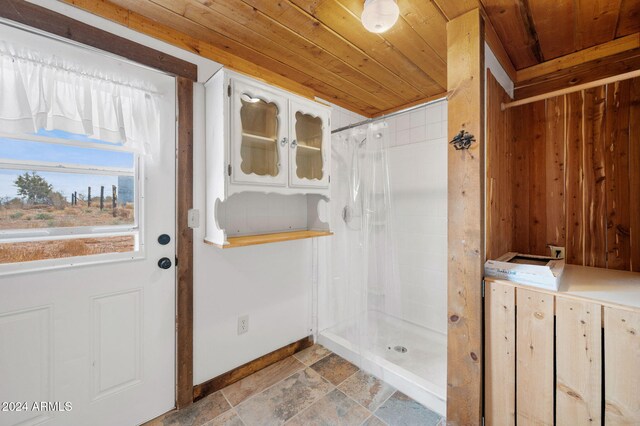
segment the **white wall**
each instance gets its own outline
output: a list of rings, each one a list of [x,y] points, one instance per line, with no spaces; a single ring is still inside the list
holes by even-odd
[[[312,243],[307,240],[224,250],[203,244],[204,227],[194,230],[194,384],[200,383],[310,334],[311,318],[311,291]],[[198,80],[203,83],[220,68],[219,64],[68,5],[52,0],[33,0],[34,3],[94,26],[199,65]],[[204,86],[198,83],[195,87],[194,112],[194,207],[201,210],[200,218],[204,219],[205,200],[204,189]],[[249,333],[237,336],[237,319],[238,315],[249,315]]]
[[[204,243],[205,230],[203,226],[194,231],[194,383],[200,383],[311,334],[311,294],[312,240],[303,240],[222,250]],[[201,219],[205,211],[204,116],[203,107],[196,110],[195,120],[197,124],[194,134],[194,208],[201,210]],[[249,333],[237,336],[237,318],[243,315],[249,315]],[[196,105],[204,105],[204,89],[200,84],[195,93]]]
[[[493,75],[496,79],[501,85],[507,93],[512,99],[514,96],[514,83],[510,79],[508,75],[487,43],[485,41],[485,70],[490,69]]]

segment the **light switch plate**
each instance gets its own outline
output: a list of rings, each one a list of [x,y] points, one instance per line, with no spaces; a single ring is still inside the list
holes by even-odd
[[[190,209],[188,212],[188,227],[192,229],[194,229],[199,228],[200,224],[200,219],[199,210],[197,209]]]

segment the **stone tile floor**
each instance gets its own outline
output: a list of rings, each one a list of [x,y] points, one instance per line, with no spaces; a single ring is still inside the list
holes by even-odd
[[[306,426],[310,425],[327,426],[350,425],[385,426],[437,426],[446,424],[441,417],[384,382],[360,370],[354,365],[319,345],[315,345],[268,367],[197,402],[192,406],[179,412],[172,412],[150,422],[145,426],[248,426],[287,425]]]

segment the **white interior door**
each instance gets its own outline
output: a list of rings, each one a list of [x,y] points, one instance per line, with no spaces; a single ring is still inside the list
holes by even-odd
[[[161,138],[148,155],[140,156],[135,168],[136,221],[129,235],[134,235],[136,251],[129,253],[116,253],[0,265],[0,403],[0,426],[42,424],[52,425],[133,425],[142,423],[169,410],[174,406],[175,394],[175,219],[175,78],[155,73],[150,77],[164,93],[160,108]],[[1,246],[11,254],[23,249],[22,243],[3,242]],[[44,210],[32,217],[55,220],[56,211]],[[162,270],[157,262],[166,256],[172,266]],[[79,213],[97,211],[94,205],[76,209]],[[95,236],[94,241],[107,237],[113,228],[105,226],[105,234]],[[165,233],[171,240],[162,246],[157,239]],[[29,242],[32,251],[48,241]],[[64,209],[74,211],[67,198]],[[105,176],[114,171],[96,169]],[[75,180],[87,188],[88,182]],[[114,207],[113,224],[118,219]],[[55,229],[43,229],[53,234]]]

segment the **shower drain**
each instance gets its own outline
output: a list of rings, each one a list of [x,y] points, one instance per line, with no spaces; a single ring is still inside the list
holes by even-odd
[[[393,350],[399,353],[405,353],[409,350],[406,347],[399,345],[393,347]],[[391,349],[391,347],[388,348]]]

